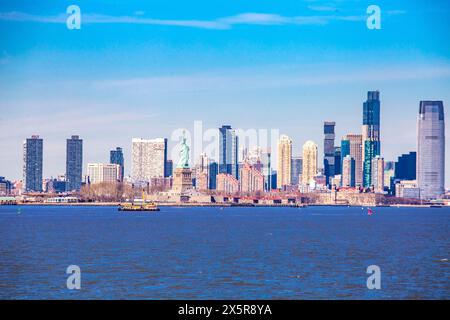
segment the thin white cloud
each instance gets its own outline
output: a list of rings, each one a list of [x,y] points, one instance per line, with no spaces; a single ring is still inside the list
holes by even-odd
[[[236,25],[260,25],[264,26],[275,25],[322,25],[327,24],[332,21],[359,21],[367,18],[363,15],[359,16],[349,15],[316,15],[294,16],[284,16],[276,14],[266,13],[243,13],[232,16],[222,17],[211,20],[202,20],[188,19],[184,20],[164,19],[146,18],[143,11],[133,16],[116,16],[86,13],[81,16],[82,24],[132,24],[173,26],[209,29],[229,29]],[[35,15],[22,12],[4,12],[0,14],[0,20],[5,21],[25,22],[46,23],[65,23],[68,15],[45,16]]]
[[[137,93],[166,93],[226,91],[273,88],[282,88],[327,85],[333,84],[387,81],[404,81],[422,79],[429,79],[450,78],[450,65],[418,66],[406,65],[402,66],[371,69],[363,68],[349,73],[342,70],[331,70],[319,73],[313,68],[307,71],[303,68],[296,70],[294,66],[289,73],[275,71],[271,72],[261,72],[257,70],[233,71],[228,70],[221,72],[186,75],[134,78],[96,81],[91,84],[96,88],[130,91]]]
[[[309,5],[308,8],[309,9],[313,11],[326,12],[330,12],[337,11],[337,9],[336,8],[331,6],[315,5]]]

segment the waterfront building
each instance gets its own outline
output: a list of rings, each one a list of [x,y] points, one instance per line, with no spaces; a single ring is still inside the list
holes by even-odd
[[[55,179],[50,179],[46,184],[46,186],[45,191],[49,193],[61,193],[66,192],[67,188],[67,184],[65,180]]]
[[[0,176],[0,196],[4,196],[12,194],[11,193],[12,187],[12,183],[9,181],[5,179],[5,177]]]
[[[355,187],[356,184],[355,179],[355,170],[356,164],[355,159],[349,154],[344,157],[342,165],[342,182],[341,186],[344,187]]]
[[[329,178],[335,174],[335,145],[334,147],[335,139],[335,122],[324,122],[324,156],[323,160],[324,168],[324,174],[326,178],[326,184],[329,185]]]
[[[124,176],[124,157],[122,148],[118,147],[116,147],[116,149],[110,151],[110,163],[113,164],[118,164],[120,167],[120,181],[123,182]]]
[[[296,157],[292,157],[291,162],[291,184],[295,186],[297,186],[301,183],[300,182],[299,178],[302,173],[303,160],[302,157],[298,156]]]
[[[272,170],[273,172],[271,165],[271,152],[270,148],[260,148],[258,147],[260,151],[258,157],[259,157],[258,161],[254,162],[250,155],[250,162],[256,169],[261,171],[263,173],[265,182],[265,191],[269,191],[277,188],[272,188],[273,185],[272,180]]]
[[[341,186],[342,182],[342,175],[340,174],[336,174],[332,177],[330,177],[330,185],[332,188],[336,188],[340,186]]]
[[[149,182],[152,178],[165,177],[167,169],[167,139],[160,138],[147,140],[148,139],[132,138],[132,168],[131,172],[132,181],[136,183],[143,182]]]
[[[21,195],[24,189],[24,185],[23,180],[15,180],[17,181],[12,181],[12,184],[11,195],[16,196],[17,196]]]
[[[311,185],[311,189],[319,190],[323,190],[327,188],[326,179],[325,175],[321,173],[319,173],[313,177],[313,182]]]
[[[237,180],[239,175],[238,166],[238,152],[239,144],[238,137],[235,130],[234,131],[230,125],[223,125],[219,130],[219,173],[224,173],[233,175]]]
[[[196,186],[197,190],[204,191],[210,188],[209,187],[208,173],[204,171],[201,172],[197,173],[196,180]]]
[[[363,178],[362,179],[363,174],[362,169],[362,135],[358,134],[347,134],[342,138],[341,147],[341,153],[342,159],[349,154],[355,161],[355,186],[361,186]]]
[[[340,174],[342,173],[342,169],[341,164],[342,163],[341,156],[341,148],[340,146],[336,146],[334,149],[334,159],[335,157],[334,166],[335,164],[334,171],[335,175]]]
[[[209,187],[209,180],[210,162],[209,158],[206,153],[201,153],[198,158],[195,168],[195,174],[196,186],[198,190],[207,190]]]
[[[81,188],[82,179],[83,159],[83,141],[78,135],[74,135],[70,137],[72,138],[66,140],[66,191],[79,191]]]
[[[385,161],[384,168],[384,184],[385,188],[391,188],[390,184],[392,179],[394,179],[395,175],[395,162],[393,161]],[[391,192],[392,194],[392,189]]]
[[[276,190],[277,188],[277,172],[276,170],[272,170],[270,176],[270,180],[269,178],[270,183],[269,190]]]
[[[173,188],[174,180],[172,177],[154,177],[156,178],[151,178],[148,184],[149,190],[146,192],[151,193],[157,191],[167,191]]]
[[[372,164],[371,173],[372,175],[371,180],[374,192],[377,193],[384,193],[384,160],[381,156],[377,156],[372,159]]]
[[[24,164],[23,169],[23,187],[25,192],[42,192],[43,188],[42,189],[43,181],[42,177],[43,167],[43,140],[38,135],[34,135],[30,138],[26,139],[23,143],[23,160]]]
[[[217,175],[217,188],[216,188],[218,192],[223,192],[227,194],[233,194],[239,192],[239,181],[233,176],[234,175],[221,173]]]
[[[395,184],[395,197],[414,199],[419,199],[420,197],[420,190],[419,188],[416,180],[400,180],[399,182]]]
[[[409,152],[408,154],[404,154],[398,157],[397,161],[395,162],[394,169],[394,175],[390,181],[390,186],[391,194],[395,194],[396,189],[395,185],[402,180],[406,180],[410,181],[412,180],[416,180],[416,170],[417,156],[416,152]]]
[[[291,170],[292,148],[292,141],[289,137],[285,135],[281,135],[278,142],[278,156],[277,179],[277,188],[282,189],[291,185]]]
[[[264,177],[263,173],[247,162],[244,162],[240,171],[239,178],[240,176],[239,183],[239,187],[241,192],[251,193],[258,192],[264,192]]]
[[[302,149],[303,153],[302,174],[302,184],[307,185],[311,183],[314,179],[318,172],[317,168],[318,166],[318,147],[314,142],[309,140],[304,144]]]
[[[417,181],[420,191],[420,197],[423,199],[435,199],[441,197],[445,192],[444,186],[445,174],[445,135],[444,112],[443,101],[421,101],[419,110],[418,123],[417,160],[416,172]]]
[[[367,95],[367,101],[363,103],[363,114],[362,137],[362,141],[363,181],[363,186],[367,188],[372,186],[372,171],[371,173],[372,165],[372,159],[378,155],[380,155],[381,148],[380,139],[380,108],[379,91],[369,91]]]
[[[398,159],[394,166],[394,175],[395,179],[404,180],[416,180],[416,168],[417,156],[416,152],[409,152],[408,154],[404,154],[398,157]]]
[[[172,177],[173,175],[173,160],[167,160],[166,162],[166,166],[165,171],[166,169],[166,174],[168,174],[168,177]]]
[[[120,169],[121,171],[120,165],[116,164],[92,163],[88,163],[87,168],[87,173],[90,184],[103,183],[109,183],[116,182],[120,181]]]
[[[217,181],[218,167],[218,163],[216,162],[211,162],[209,165],[209,189],[213,190],[216,189],[217,185]]]

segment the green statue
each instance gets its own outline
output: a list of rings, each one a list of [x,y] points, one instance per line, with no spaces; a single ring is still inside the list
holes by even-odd
[[[186,143],[186,140],[185,133],[183,130],[183,134],[181,147],[180,154],[180,158],[177,165],[177,168],[189,168],[189,148]]]

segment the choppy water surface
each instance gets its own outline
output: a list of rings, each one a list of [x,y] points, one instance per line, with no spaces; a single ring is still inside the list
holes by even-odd
[[[0,211],[0,298],[7,299],[75,299],[233,299],[426,299],[450,297],[450,208],[374,208],[375,215],[370,216],[360,208],[335,207],[283,208],[163,208],[157,213],[119,213],[115,207],[61,207],[1,206]],[[68,290],[66,286],[66,267],[77,264],[81,269],[81,290]],[[381,290],[368,290],[366,268],[370,265],[378,265],[381,269]]]

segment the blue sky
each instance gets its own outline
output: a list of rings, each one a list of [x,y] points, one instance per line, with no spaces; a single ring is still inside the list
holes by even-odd
[[[277,1],[273,0],[147,1],[3,1],[0,5],[0,120],[0,174],[12,179],[21,178],[23,138],[37,133],[44,138],[44,176],[54,176],[65,172],[65,138],[77,133],[85,140],[84,162],[107,162],[111,148],[121,146],[125,148],[126,165],[130,163],[131,137],[169,137],[174,130],[181,127],[192,128],[194,120],[202,120],[205,127],[217,127],[225,123],[240,128],[278,128],[294,140],[294,155],[300,154],[302,144],[310,139],[318,143],[322,153],[322,122],[335,119],[338,139],[348,132],[360,133],[362,106],[367,90],[380,90],[382,103],[382,154],[386,160],[395,160],[399,155],[416,149],[416,119],[420,100],[443,100],[446,108],[447,138],[449,134],[448,105],[450,101],[450,42],[448,38],[450,7],[449,1],[405,1],[343,1]],[[368,30],[366,26],[366,9],[372,3],[382,9],[382,30]],[[66,7],[72,4],[79,5],[82,15],[81,30],[68,30],[66,26]],[[450,187],[450,165],[447,165],[446,186]],[[450,159],[449,137],[446,145],[448,159]]]

